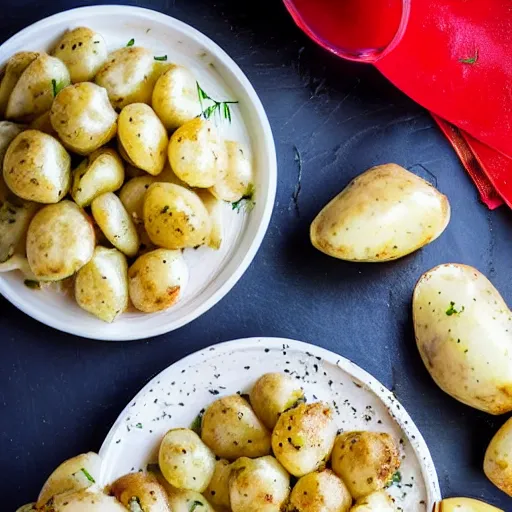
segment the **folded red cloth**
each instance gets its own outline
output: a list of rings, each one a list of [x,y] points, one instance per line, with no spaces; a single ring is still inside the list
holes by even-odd
[[[483,202],[490,208],[496,208],[503,201],[512,208],[512,36],[512,5],[510,0],[463,1],[459,0],[345,0],[340,4],[351,6],[342,22],[339,16],[321,17],[314,11],[339,8],[339,0],[319,0],[314,3],[303,0],[283,0],[299,26],[318,43],[339,56],[353,60],[372,63],[392,82],[409,96],[430,111],[452,144],[479,190]],[[375,40],[374,21],[392,25],[394,36],[383,46],[371,49]],[[360,26],[358,49],[353,47],[355,36],[346,28],[347,39],[343,40],[344,28],[351,22]],[[337,33],[332,30],[334,19],[339,23],[340,29]],[[401,18],[387,13],[396,11],[398,7]],[[375,16],[368,12],[380,12],[380,20]],[[382,33],[382,42],[388,33]]]

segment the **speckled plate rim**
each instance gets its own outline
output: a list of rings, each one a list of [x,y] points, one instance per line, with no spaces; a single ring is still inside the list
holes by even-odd
[[[63,332],[87,338],[111,341],[124,341],[154,337],[177,329],[191,322],[206,312],[219,302],[232,289],[248,268],[260,247],[269,225],[275,200],[277,185],[277,159],[274,139],[268,118],[260,99],[249,80],[234,60],[216,43],[196,29],[185,23],[165,14],[149,9],[126,5],[101,5],[75,8],[61,12],[38,21],[21,30],[0,45],[0,54],[5,53],[5,49],[16,45],[18,40],[30,36],[37,37],[38,32],[51,30],[53,26],[63,22],[76,23],[85,17],[93,15],[102,16],[135,15],[141,18],[164,24],[203,45],[211,55],[223,63],[237,85],[244,89],[249,99],[255,124],[258,128],[258,135],[262,141],[261,168],[266,167],[266,180],[265,201],[257,227],[248,246],[243,248],[245,254],[234,264],[236,252],[221,272],[222,276],[229,276],[196,309],[169,323],[146,329],[143,333],[126,330],[121,334],[110,334],[98,324],[97,328],[84,330],[79,324],[67,322],[66,316],[62,317],[58,314],[49,314],[27,305],[15,290],[11,289],[5,280],[0,276],[0,294],[21,311],[40,322]]]
[[[179,374],[185,369],[210,359],[211,353],[215,350],[216,356],[244,350],[272,348],[278,345],[286,344],[289,349],[312,354],[337,367],[360,382],[369,391],[378,397],[404,433],[413,449],[420,465],[425,484],[429,504],[432,506],[441,499],[441,495],[437,473],[433,460],[425,440],[407,412],[397,399],[394,394],[390,391],[373,376],[348,359],[328,350],[308,343],[286,338],[268,337],[253,337],[240,339],[216,344],[189,355],[174,363],[152,378],[127,405],[120,414],[104,440],[100,449],[99,453],[104,459],[115,438],[117,430],[123,423],[130,410],[130,404],[141,399],[159,380],[163,380],[173,373]],[[99,481],[105,483],[103,470]]]

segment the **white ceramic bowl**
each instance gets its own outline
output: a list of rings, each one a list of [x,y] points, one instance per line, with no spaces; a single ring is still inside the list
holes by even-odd
[[[401,482],[389,488],[399,509],[409,512],[430,512],[435,502],[441,499],[437,475],[426,443],[410,417],[393,394],[372,376],[350,361],[334,353],[306,343],[282,338],[249,338],[218,344],[191,355],[175,363],[155,377],[139,392],[120,415],[99,450],[103,460],[100,485],[107,485],[126,473],[137,471],[158,460],[158,449],[163,435],[171,428],[190,427],[200,410],[218,398],[238,392],[247,393],[261,375],[268,372],[284,372],[296,379],[304,389],[308,402],[323,400],[331,405],[339,428],[345,431],[356,430],[384,431],[390,434],[400,448],[402,460],[400,470]]]
[[[220,251],[214,251],[207,248],[185,251],[185,257],[190,269],[190,280],[181,301],[168,311],[149,315],[133,312],[125,314],[113,324],[106,324],[80,309],[71,297],[51,290],[35,291],[24,286],[22,275],[16,272],[0,274],[0,293],[17,307],[37,320],[62,331],[85,337],[108,340],[124,340],[145,338],[162,334],[187,324],[216,304],[238,281],[256,254],[268,226],[275,198],[277,171],[275,148],[269,122],[259,99],[249,81],[231,58],[217,45],[198,31],[175,19],[154,11],[129,6],[96,6],[75,9],[52,16],[34,24],[15,35],[0,47],[0,64],[4,64],[12,54],[22,50],[48,50],[66,30],[78,26],[88,26],[104,35],[110,50],[121,47],[134,37],[136,45],[148,47],[157,55],[168,55],[168,61],[184,64],[192,69],[203,89],[215,99],[236,99],[240,103],[232,107],[233,123],[218,121],[223,136],[245,142],[253,153],[255,176],[255,208],[249,213],[236,213],[226,204],[224,214],[224,239]]]

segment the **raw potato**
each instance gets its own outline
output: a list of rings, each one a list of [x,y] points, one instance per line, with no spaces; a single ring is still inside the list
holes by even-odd
[[[91,492],[86,489],[81,491],[62,494],[55,497],[51,505],[42,508],[40,512],[127,512],[126,508],[113,497],[99,492]]]
[[[273,456],[265,456],[255,459],[243,457],[232,464],[232,471],[229,484],[231,508],[233,512],[280,512],[286,502],[290,492],[290,478],[287,472]]]
[[[247,401],[239,395],[231,395],[214,401],[205,411],[202,421],[201,437],[217,456],[230,460],[234,460],[240,457],[259,457],[270,454],[271,450],[270,443],[270,434],[254,413]]]
[[[504,510],[496,508],[481,501],[469,498],[449,498],[435,504],[434,512],[505,512]]]
[[[170,183],[155,183],[149,187],[146,193],[143,209],[144,225],[151,240],[156,245],[170,249],[178,249],[198,246],[208,242],[211,230],[211,219],[205,206],[195,193],[178,185]]]
[[[283,412],[297,405],[299,401],[304,401],[304,390],[297,384],[296,380],[282,373],[268,373],[261,376],[256,382],[250,392],[250,402],[256,414],[265,425],[271,430],[275,427],[279,417]]]
[[[149,186],[156,182],[156,178],[149,176],[139,176],[131,179],[124,184],[119,195],[120,199],[128,213],[136,224],[143,224],[143,206],[146,192]]]
[[[153,90],[156,81],[165,68],[161,63],[155,61],[153,53],[145,48],[133,46],[121,48],[111,53],[107,61],[98,72],[95,78],[96,83],[107,90],[109,98],[114,108],[121,109],[127,105],[134,103],[143,103],[150,104]]]
[[[52,136],[58,139],[58,134],[53,127],[51,123],[50,111],[46,111],[31,122],[28,129],[37,130]]]
[[[436,267],[425,273],[417,283],[413,296],[413,318],[416,341],[423,361],[435,382],[447,393],[461,402],[491,414],[501,414],[512,411],[512,316],[508,307],[499,293],[484,275],[472,267],[459,264],[447,264]]]
[[[38,204],[23,201],[15,197],[12,197],[3,201],[0,200],[0,263],[4,263],[8,260],[17,252],[23,255],[26,253],[25,244],[28,227],[38,208]]]
[[[376,491],[369,495],[359,499],[356,503],[354,507],[350,509],[350,512],[397,512],[393,499],[384,491]],[[459,510],[456,512],[464,512]]]
[[[230,502],[229,485],[231,473],[231,467],[230,462],[224,459],[221,459],[216,462],[213,475],[206,490],[205,490],[204,494],[218,510],[219,512],[229,511],[231,508]]]
[[[200,189],[196,189],[196,193],[202,201],[208,212],[210,218],[211,224],[210,234],[206,243],[212,249],[217,250],[221,247],[223,236],[223,224],[222,215],[223,205],[221,201],[211,194],[210,190]]]
[[[125,256],[116,249],[109,249],[99,246],[95,249],[92,259],[78,271],[75,282],[75,298],[77,303],[81,308],[106,322],[112,322],[128,308],[128,282],[127,273],[128,269]]]
[[[3,72],[3,76],[0,82],[0,117],[4,116],[11,93],[19,79],[25,70],[40,54],[36,52],[20,52],[13,55],[9,60]]]
[[[169,501],[172,512],[216,512],[207,500],[199,492],[188,490],[178,490],[169,495]]]
[[[122,161],[118,154],[113,149],[107,148],[103,148],[96,151],[83,161],[73,173],[73,182],[71,190],[71,194],[75,202],[82,207],[89,206],[96,197],[108,192],[113,192],[117,190],[123,185],[124,179],[124,166]]]
[[[19,134],[10,144],[5,155],[3,166],[3,175],[5,182],[12,192],[23,199],[49,204],[56,203],[66,196],[70,186],[71,178],[70,166],[71,160],[69,155],[59,141],[51,136],[36,130],[28,130]]]
[[[490,442],[485,455],[484,464],[484,471],[489,480],[501,490],[512,497],[512,418],[510,418],[498,431]]]
[[[91,208],[94,219],[111,244],[127,256],[132,257],[137,254],[140,244],[138,233],[134,224],[118,196],[111,192],[108,192],[96,198],[92,201]]]
[[[272,434],[272,449],[278,461],[293,475],[299,477],[319,469],[328,458],[331,452],[337,432],[337,427],[333,419],[333,413],[331,409],[326,403],[317,402],[310,404],[302,404],[281,414]]]
[[[0,170],[3,163],[4,157],[8,148],[13,139],[27,128],[23,125],[16,124],[8,121],[0,121]]]
[[[370,262],[380,262],[393,260],[414,252],[439,237],[447,226],[450,219],[450,206],[447,198],[424,180],[396,164],[387,164],[371,168],[356,178],[339,194],[326,205],[311,224],[310,233],[312,245],[329,256],[349,261]]]
[[[30,224],[27,235],[27,256],[31,270],[40,281],[54,281],[61,280],[72,275],[87,263],[92,257],[95,245],[95,236],[92,224],[87,215],[73,202],[66,200],[57,204],[44,207],[35,215]]]
[[[105,89],[93,83],[83,82],[64,88],[56,97],[51,107],[50,117],[52,125],[66,147],[76,153],[83,155],[89,154],[108,142],[116,135],[117,127],[117,115],[110,103]]]
[[[152,106],[168,131],[173,131],[194,118],[201,114],[200,105],[198,101],[198,93],[196,80],[192,73],[186,68],[172,63],[168,70],[160,76],[155,85],[152,96]]]
[[[341,479],[328,469],[322,471],[310,473],[300,478],[294,487],[290,497],[290,505],[292,512],[348,512],[352,504],[352,498],[347,488]],[[381,509],[377,512],[386,512]]]
[[[107,59],[108,55],[107,48],[104,38],[98,33],[86,27],[78,27],[70,31],[66,32],[56,45],[52,53],[66,65],[70,74],[71,83],[91,81]]]
[[[178,428],[169,431],[164,437],[160,446],[159,455],[159,466],[166,480],[173,486],[177,488],[202,492],[206,489],[214,471],[215,461],[215,455],[203,442],[197,434],[190,429]]]
[[[56,468],[44,484],[37,500],[37,508],[42,507],[54,496],[69,492],[74,492],[89,488],[92,485],[99,479],[102,460],[96,453],[91,452],[79,455],[65,461]]]
[[[54,89],[60,90],[70,84],[70,80],[69,73],[64,63],[57,59],[41,52],[36,59],[32,61],[24,71],[11,92],[6,109],[5,117],[9,119],[22,120],[32,120],[51,108],[54,97]]]
[[[110,493],[130,511],[134,509],[138,505],[143,512],[171,512],[166,493],[162,486],[158,482],[154,476],[138,472],[125,475],[115,481],[110,488]]]
[[[168,149],[168,156],[171,167],[176,175],[190,186],[204,188],[213,187],[224,171],[227,165],[227,152],[224,144],[221,140],[216,128],[211,122],[200,118],[196,118],[182,125],[171,137]]]
[[[252,163],[251,163],[249,150],[236,141],[226,141],[225,146],[227,154],[227,164],[220,174],[214,186],[210,189],[213,195],[221,200],[231,202],[237,202],[250,192],[253,179]]]
[[[119,116],[118,141],[127,157],[129,162],[152,175],[157,175],[161,173],[166,163],[166,152],[169,141],[165,128],[151,107],[143,103],[135,103],[124,107]]]
[[[176,304],[181,297],[188,282],[188,268],[180,251],[161,249],[156,249],[140,256],[130,268],[128,273],[130,298],[133,304],[138,310],[148,313],[165,310]]]
[[[384,489],[400,466],[400,458],[397,446],[389,434],[369,431],[356,431],[341,434],[337,436],[333,449],[331,462],[333,471],[344,481],[353,497],[358,499],[376,491]]]

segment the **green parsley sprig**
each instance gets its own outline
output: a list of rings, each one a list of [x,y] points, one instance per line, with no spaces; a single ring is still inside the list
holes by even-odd
[[[222,117],[230,123],[231,123],[232,119],[231,109],[230,109],[229,105],[234,104],[238,104],[239,102],[234,100],[224,101],[218,101],[210,97],[201,87],[197,81],[196,83],[198,95],[201,108],[201,113],[200,115],[206,119],[209,119],[216,114]],[[214,103],[205,107],[205,103],[203,103],[207,101]]]
[[[133,38],[131,39],[130,39],[126,45],[126,47],[130,47],[134,46],[135,42],[135,39]]]
[[[61,80],[62,81],[57,82],[56,79],[52,79],[51,83],[52,85],[53,97],[56,97],[61,90],[67,86],[67,84],[66,82]]]

